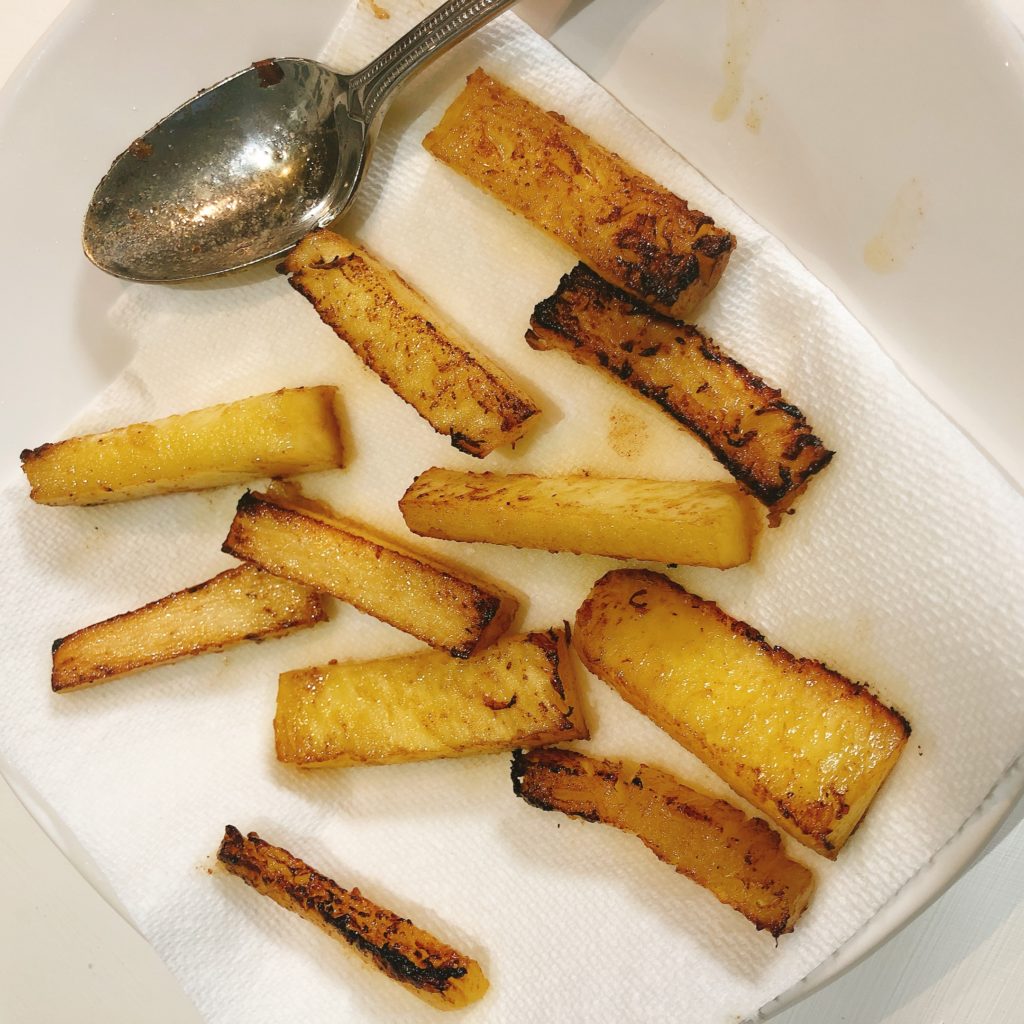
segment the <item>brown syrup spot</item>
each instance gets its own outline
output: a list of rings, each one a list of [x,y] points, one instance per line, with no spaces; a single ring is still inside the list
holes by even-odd
[[[142,160],[148,159],[153,153],[153,146],[141,139],[137,139],[128,147],[128,152],[137,159]]]
[[[280,83],[284,78],[284,72],[275,60],[269,58],[254,62],[252,66],[257,73],[258,83],[260,88],[267,88],[272,87]]]
[[[514,706],[517,702],[517,694],[513,694],[509,699],[502,701],[485,694],[482,699],[486,707],[493,711],[505,710]]]

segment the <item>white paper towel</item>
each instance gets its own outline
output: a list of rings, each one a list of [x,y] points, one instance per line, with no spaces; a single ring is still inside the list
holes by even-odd
[[[210,1021],[415,1021],[436,1015],[301,921],[211,867],[224,823],[259,832],[480,959],[493,987],[467,1021],[730,1021],[749,1014],[808,973],[875,913],[956,831],[1024,746],[1021,499],[956,430],[908,384],[858,324],[781,246],[516,18],[508,14],[412,81],[390,111],[365,188],[342,228],[394,266],[531,389],[545,410],[526,441],[481,463],[453,450],[357,360],[269,267],[194,286],[130,288],[110,316],[139,341],[136,360],[68,433],[108,427],[292,385],[338,383],[345,397],[347,468],[306,478],[306,490],[399,536],[406,535],[396,502],[416,473],[432,465],[546,473],[585,469],[622,475],[725,478],[702,446],[620,387],[558,353],[533,353],[522,340],[530,312],[575,261],[569,254],[428,156],[420,142],[477,64],[593,134],[734,232],[740,244],[700,323],[725,349],[784,391],[838,455],[748,566],[726,572],[682,568],[671,575],[786,646],[867,682],[908,716],[914,728],[909,747],[858,833],[834,865],[786,841],[819,878],[816,898],[794,934],[774,942],[618,832],[535,810],[512,797],[507,756],[306,774],[274,762],[271,725],[278,672],[335,657],[356,658],[417,650],[416,641],[344,605],[335,606],[331,624],[57,698],[48,688],[51,639],[204,579],[234,563],[220,551],[240,488],[93,509],[33,507],[20,482],[1,495],[7,627],[0,642],[8,679],[0,743],[8,761],[91,854],[128,912]],[[610,560],[415,540],[419,546],[504,580],[525,596],[522,626],[543,627],[569,617]],[[726,796],[718,780],[600,682],[584,683],[595,754],[641,758]],[[366,4],[351,4],[325,57],[340,67],[358,67],[433,4],[414,0],[380,21]]]

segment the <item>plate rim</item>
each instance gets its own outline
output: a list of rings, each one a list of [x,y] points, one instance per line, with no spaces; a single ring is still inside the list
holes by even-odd
[[[761,1008],[752,1020],[765,1021],[788,1009],[855,967],[908,925],[947,890],[969,869],[1024,795],[1024,754],[1007,768],[974,811],[969,815],[950,839],[899,889],[891,901],[870,921],[857,931],[809,974]],[[71,0],[22,58],[0,91],[0,125],[17,106],[29,78],[57,40],[73,37],[81,21],[102,16],[99,0]],[[119,916],[126,920],[143,942],[152,947],[120,906],[115,894],[82,862],[83,852],[74,848],[73,837],[61,833],[62,823],[49,814],[35,795],[30,784],[5,764],[5,758],[0,754],[0,772],[41,831],[55,844],[79,874]],[[2,482],[7,483],[14,474],[4,473]]]

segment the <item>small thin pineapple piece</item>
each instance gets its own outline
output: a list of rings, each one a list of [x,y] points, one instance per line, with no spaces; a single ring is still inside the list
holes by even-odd
[[[671,482],[579,476],[545,478],[529,475],[480,474],[433,468],[419,475],[399,502],[407,526],[418,535],[461,541],[480,541],[529,548],[723,568],[748,562],[759,523],[753,501],[734,483],[702,481]]]
[[[381,380],[460,450],[478,457],[521,438],[539,407],[496,365],[484,356],[395,272],[359,246],[328,230],[309,233],[286,258],[281,268],[290,275],[290,284],[311,302],[323,320]]]
[[[512,760],[513,791],[533,806],[605,823],[635,835],[662,860],[709,891],[723,903],[739,911],[759,929],[766,929],[775,937],[790,931],[810,900],[815,882],[809,869],[785,856],[778,833],[761,819],[751,818],[728,802],[694,790],[663,771],[643,764],[597,759],[572,751],[550,747],[528,752],[518,751]]]
[[[52,690],[60,693],[119,678],[129,673],[166,664],[191,656],[220,650],[235,643],[275,636],[325,620],[326,616],[319,597],[307,587],[277,577],[247,564],[226,571],[203,583],[169,595],[143,607],[84,628],[53,643]]]
[[[228,825],[217,854],[218,861],[230,872],[262,894],[322,929],[329,936],[348,945],[367,963],[437,1009],[460,1009],[480,999],[490,986],[479,964],[399,915],[367,899],[358,889],[347,890],[286,850],[267,843],[253,831],[244,837],[234,826]]]
[[[562,279],[555,293],[537,305],[525,340],[535,349],[564,351],[580,364],[596,367],[656,404],[705,443],[713,455],[753,495],[770,509],[773,526],[816,473],[826,467],[833,455],[813,433],[801,411],[783,398],[782,394],[724,353],[714,342],[686,323],[659,315],[600,279],[587,267],[580,265]]]
[[[490,643],[508,629],[517,610],[517,600],[500,589],[457,568],[411,550],[361,524],[330,514],[326,506],[308,500],[292,501],[251,492],[241,497],[223,551],[333,596],[461,659]]]
[[[477,68],[436,127],[425,137],[424,146],[436,157],[575,252],[578,257],[611,282],[666,313],[678,317],[689,315],[717,283],[735,246],[735,238],[708,217],[567,122],[557,113],[547,112]]]
[[[31,485],[31,499],[46,505],[95,505],[181,491],[198,490],[245,482],[262,477],[278,477],[329,469],[342,465],[343,451],[335,409],[337,390],[333,385],[282,390],[225,404],[46,445],[21,452],[22,467]]]
[[[366,662],[335,663],[281,674],[274,727],[278,760],[307,767],[382,764],[499,752],[588,736],[562,631],[506,637],[467,661],[456,661],[436,651]]]
[[[784,649],[768,645],[760,633],[658,573],[618,569],[600,578],[577,614],[573,644],[585,666],[699,758],[782,829],[821,854],[834,859],[864,815],[907,742],[911,730],[905,718],[858,684],[810,659],[798,659]]]

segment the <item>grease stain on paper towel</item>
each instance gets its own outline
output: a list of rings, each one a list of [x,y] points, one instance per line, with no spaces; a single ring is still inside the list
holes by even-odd
[[[868,268],[880,274],[889,274],[902,268],[915,247],[924,218],[924,196],[920,181],[913,176],[900,188],[885,214],[878,230],[864,246],[863,259]]]
[[[760,31],[763,19],[761,0],[729,0],[726,15],[726,38],[722,64],[724,77],[723,87],[712,107],[711,114],[716,121],[723,121],[729,118],[737,108],[745,87],[747,70],[750,62],[754,44]]]
[[[390,19],[390,13],[385,9],[373,0],[361,0],[371,11],[375,18],[382,20]]]
[[[648,429],[643,420],[635,414],[617,405],[611,410],[607,437],[609,446],[616,455],[625,458],[637,457],[641,453],[648,439]]]

